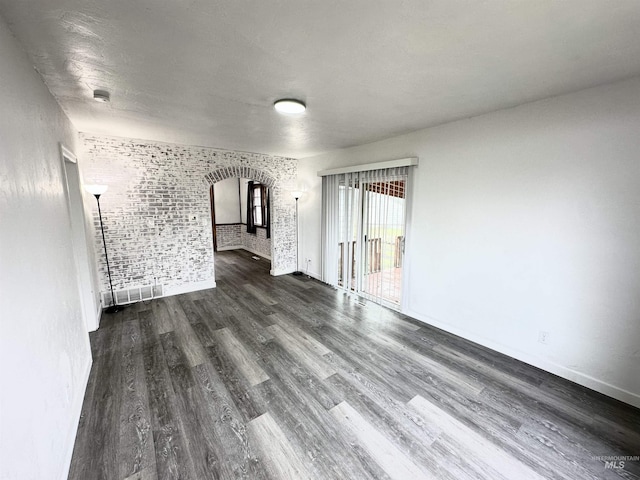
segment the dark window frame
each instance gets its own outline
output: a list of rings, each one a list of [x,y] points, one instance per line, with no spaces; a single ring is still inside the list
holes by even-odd
[[[267,215],[266,200],[266,194],[267,196],[266,188],[263,184],[252,184],[251,201],[251,209],[253,221],[253,225],[256,227],[266,228],[268,223]],[[259,192],[260,205],[256,205],[256,192]],[[260,213],[260,222],[257,221],[257,214],[258,210]]]

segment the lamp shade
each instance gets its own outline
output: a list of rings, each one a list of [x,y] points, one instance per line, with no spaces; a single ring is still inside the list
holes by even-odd
[[[303,192],[300,190],[294,190],[296,191],[291,191],[291,195],[296,199],[300,198],[302,196]]]
[[[107,191],[108,187],[109,186],[105,185],[94,184],[84,185],[85,190],[89,193],[95,196],[97,196],[101,195]]]

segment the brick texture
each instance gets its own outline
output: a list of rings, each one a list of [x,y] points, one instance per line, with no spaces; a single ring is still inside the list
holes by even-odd
[[[243,224],[239,223],[235,224],[230,224],[216,225],[216,231],[217,245],[218,249],[233,248],[238,248],[243,246],[242,237],[242,232]]]
[[[153,284],[155,279],[162,285],[187,289],[189,285],[215,281],[209,198],[210,184],[231,177],[251,178],[269,186],[272,193],[272,268],[277,274],[295,270],[295,204],[289,193],[297,174],[297,160],[267,155],[121,138],[80,134],[82,150],[80,165],[85,183],[106,183],[110,188],[100,199],[114,287],[118,289]],[[97,209],[93,201],[96,252],[99,256],[101,291],[109,290]]]
[[[243,229],[241,231],[243,247],[250,251],[266,257],[271,257],[271,240],[266,238],[266,228],[256,228],[256,234],[246,233],[246,225],[243,225]]]
[[[271,259],[271,240],[266,237],[266,228],[256,227],[256,234],[247,233],[246,228],[246,224],[239,223],[235,224],[220,224],[216,225],[217,246],[219,250],[238,248],[244,248],[252,252]]]

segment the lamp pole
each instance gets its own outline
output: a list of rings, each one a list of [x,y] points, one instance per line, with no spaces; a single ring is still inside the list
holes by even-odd
[[[300,272],[298,267],[299,263],[299,233],[298,210],[298,201],[300,197],[301,197],[303,193],[302,189],[298,189],[290,192],[295,199],[295,203],[296,207],[295,210],[296,232],[296,269],[292,275],[299,276],[303,275],[301,271]]]
[[[298,234],[299,236],[298,213],[298,208],[299,192],[294,192],[294,196],[296,204],[296,270],[292,274],[296,276],[301,276],[302,274],[298,267],[299,263],[299,241]]]
[[[99,216],[102,237],[105,254],[106,263],[111,295],[112,299],[112,304],[103,311],[110,314],[118,312],[124,309],[124,306],[117,305],[113,288],[107,249],[100,203],[100,195],[105,192],[108,186],[96,185],[88,185],[84,188],[96,197]]]

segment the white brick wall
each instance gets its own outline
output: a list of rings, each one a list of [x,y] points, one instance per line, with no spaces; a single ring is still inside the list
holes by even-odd
[[[233,224],[224,224],[216,225],[216,229],[217,245],[218,249],[232,248],[230,247],[238,248],[242,246],[242,229],[247,227],[239,223]]]
[[[110,188],[100,199],[114,287],[118,289],[153,284],[155,280],[175,291],[188,291],[190,286],[213,284],[215,280],[209,198],[209,185],[225,178],[239,176],[266,183],[271,189],[273,258],[272,271],[277,274],[295,270],[295,204],[288,192],[297,175],[297,160],[266,155],[121,138],[80,134],[83,151],[80,163],[85,183],[105,183]],[[94,201],[95,244],[98,254],[102,291],[109,290],[96,206]]]
[[[242,225],[241,235],[242,237],[242,244],[247,250],[269,258],[271,257],[271,239],[266,239],[266,228],[256,227],[256,234],[247,233],[246,229],[246,225]],[[295,262],[295,255],[294,260]]]
[[[216,225],[217,246],[218,250],[232,249],[237,248],[244,248],[249,251],[267,258],[271,258],[271,239],[266,238],[266,228],[256,227],[256,234],[247,233],[247,228],[246,224],[237,223],[235,224],[220,224]]]

